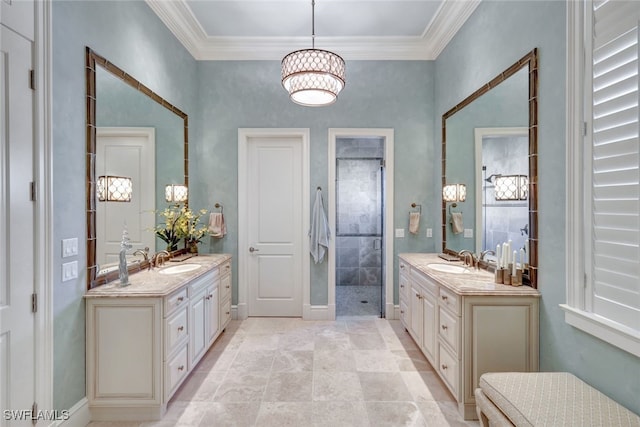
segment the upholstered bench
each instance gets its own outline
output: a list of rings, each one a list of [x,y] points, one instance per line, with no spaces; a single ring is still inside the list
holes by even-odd
[[[640,426],[640,417],[622,406],[571,374],[560,372],[532,373],[485,373],[480,377],[479,386],[475,391],[477,412],[482,426],[580,426]]]

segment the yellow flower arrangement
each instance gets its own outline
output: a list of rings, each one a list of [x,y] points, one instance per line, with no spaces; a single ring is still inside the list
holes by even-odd
[[[200,224],[200,220],[208,211],[204,209],[195,212],[186,206],[181,206],[175,205],[158,212],[159,217],[164,221],[159,223],[154,227],[154,231],[157,236],[167,244],[167,251],[173,251],[178,249],[178,244],[181,239],[185,239],[188,246],[191,246],[201,242],[202,238],[206,233],[208,229],[206,225]]]

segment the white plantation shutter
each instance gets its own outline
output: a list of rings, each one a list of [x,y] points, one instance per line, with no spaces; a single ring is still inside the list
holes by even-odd
[[[590,155],[586,155],[587,177],[586,193],[587,212],[591,212],[591,221],[587,221],[586,242],[592,242],[587,249],[586,272],[591,292],[586,295],[586,310],[636,331],[640,331],[640,139],[639,42],[640,2],[610,0],[593,2],[593,26],[585,28],[592,30],[592,74],[587,80],[587,100],[592,99],[587,108],[592,118],[592,130],[589,147]]]

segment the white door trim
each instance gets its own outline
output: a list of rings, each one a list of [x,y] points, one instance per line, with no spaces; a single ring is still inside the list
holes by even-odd
[[[381,137],[385,139],[384,148],[385,171],[384,175],[384,185],[385,191],[384,202],[384,264],[385,270],[384,283],[385,303],[385,317],[389,319],[395,318],[395,311],[393,295],[394,253],[393,223],[394,203],[394,130],[390,128],[383,128],[379,129],[373,128],[356,129],[346,128],[330,128],[328,136],[328,189],[329,199],[328,204],[329,228],[335,233],[336,201],[335,185],[336,175],[336,139],[342,137]],[[336,276],[335,237],[330,240],[328,262],[328,302],[330,319],[335,319],[336,302],[335,297]]]
[[[248,295],[247,249],[249,245],[247,229],[248,220],[247,181],[247,146],[250,138],[269,137],[296,137],[301,138],[303,162],[302,166],[303,172],[301,178],[303,190],[302,194],[303,236],[308,234],[310,223],[310,192],[309,188],[310,174],[309,158],[310,132],[308,128],[238,128],[238,290],[237,313],[238,319],[246,319],[248,315],[247,299]],[[307,319],[311,310],[310,301],[310,269],[309,240],[303,238],[302,246],[303,302],[303,318]]]

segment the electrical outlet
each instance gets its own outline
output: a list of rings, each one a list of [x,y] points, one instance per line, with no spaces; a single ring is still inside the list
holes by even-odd
[[[431,228],[427,228],[426,231],[426,237],[429,238],[433,237],[433,229]]]
[[[62,264],[62,280],[63,282],[68,281],[74,279],[78,277],[78,264],[77,260],[72,262]]]
[[[464,238],[473,238],[473,229],[464,229]]]
[[[78,255],[78,239],[76,238],[72,238],[68,239],[63,239],[62,242],[62,257],[64,258]]]
[[[395,237],[398,238],[404,238],[405,236],[405,230],[402,228],[398,229],[395,229]]]

